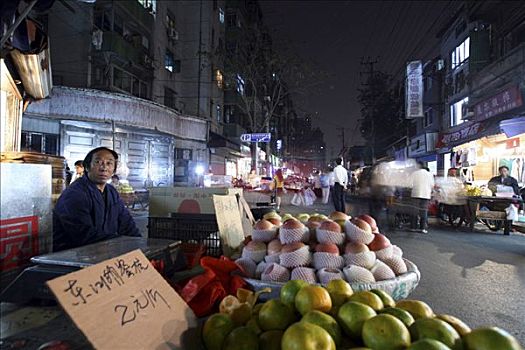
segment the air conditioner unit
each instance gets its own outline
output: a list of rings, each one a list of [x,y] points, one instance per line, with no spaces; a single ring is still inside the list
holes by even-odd
[[[177,40],[179,39],[179,35],[178,31],[173,28],[169,28],[168,31],[168,35],[170,39]]]

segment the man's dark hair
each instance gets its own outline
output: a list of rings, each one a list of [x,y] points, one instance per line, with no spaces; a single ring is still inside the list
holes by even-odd
[[[84,167],[84,165],[83,160],[77,160],[74,164],[74,166],[80,166]]]
[[[418,161],[417,164],[418,168],[423,169],[425,169],[426,168],[424,163],[422,161]]]
[[[507,169],[505,170],[510,171],[509,167],[508,167],[504,165],[502,167],[501,165],[498,169],[498,171],[501,171],[503,169]]]
[[[88,153],[83,161],[83,165],[86,173],[87,173],[89,168],[92,161],[93,156],[97,153],[104,150],[111,152],[115,159],[115,167],[113,171],[114,172],[116,172],[118,160],[118,154],[114,151],[106,147],[99,147],[92,150]]]
[[[337,165],[341,165],[342,163],[342,158],[336,158],[335,162]]]

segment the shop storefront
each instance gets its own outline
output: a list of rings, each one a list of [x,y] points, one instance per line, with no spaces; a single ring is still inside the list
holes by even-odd
[[[94,90],[55,86],[51,98],[31,103],[24,113],[24,122],[22,126],[22,135],[57,135],[59,154],[65,157],[70,167],[75,161],[83,159],[89,150],[99,146],[104,146],[112,148],[119,153],[121,167],[117,171],[118,175],[127,180],[135,188],[165,185],[193,185],[199,183],[197,167],[209,163],[206,145],[206,120],[180,115],[157,104],[130,96]]]
[[[431,132],[433,133],[425,133],[412,138],[408,147],[408,157],[416,160],[417,161],[425,163],[426,165],[434,175],[437,175],[437,157],[435,145],[436,145],[437,133]]]

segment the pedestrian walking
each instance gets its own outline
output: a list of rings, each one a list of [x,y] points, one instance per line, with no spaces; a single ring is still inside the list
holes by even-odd
[[[336,166],[334,169],[334,179],[333,198],[334,206],[336,211],[345,212],[345,193],[348,182],[348,175],[347,170],[342,165],[342,158],[338,158],[336,161]]]
[[[279,210],[281,205],[282,199],[282,197],[285,191],[284,188],[284,177],[282,171],[282,169],[278,169],[275,173],[274,179],[273,188],[275,192],[276,200],[276,209]]]
[[[320,176],[320,182],[322,194],[322,202],[323,204],[327,204],[329,199],[330,191],[330,174],[323,172]]]
[[[411,196],[415,212],[412,218],[411,231],[426,233],[428,232],[428,207],[434,185],[434,178],[428,168],[424,167],[422,163],[418,163],[418,169],[412,173],[410,178],[412,187]]]

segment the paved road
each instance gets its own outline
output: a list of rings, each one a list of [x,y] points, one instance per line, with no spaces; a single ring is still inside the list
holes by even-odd
[[[517,337],[521,344],[525,344],[525,236],[516,234],[509,236],[492,233],[476,233],[445,230],[440,227],[432,227],[427,235],[399,231],[388,235],[392,242],[400,246],[404,252],[404,256],[415,263],[421,271],[422,280],[410,298],[420,299],[428,302],[436,313],[447,313],[458,317],[468,323],[471,327],[489,326],[498,326],[507,330]]]

